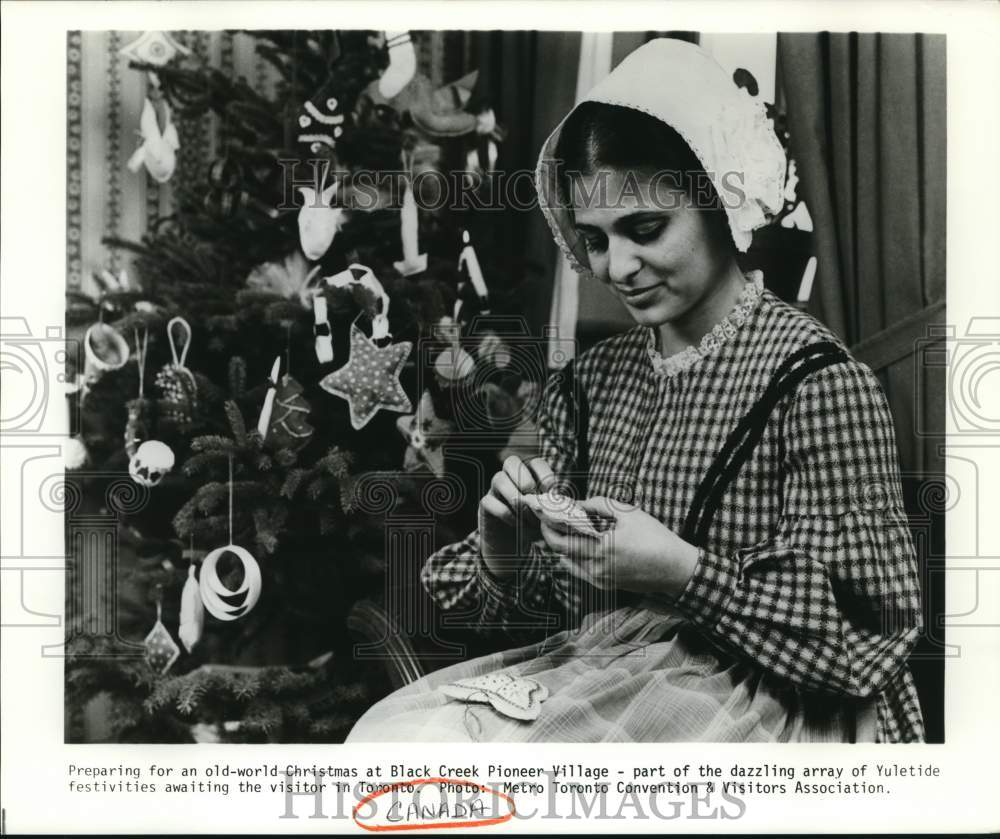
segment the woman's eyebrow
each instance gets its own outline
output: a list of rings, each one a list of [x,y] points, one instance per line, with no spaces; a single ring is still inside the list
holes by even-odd
[[[643,221],[658,220],[666,217],[669,214],[664,210],[638,210],[615,219],[612,226],[618,230],[626,229],[635,224],[642,223]],[[591,224],[578,222],[573,225],[577,230],[600,232],[602,227]]]

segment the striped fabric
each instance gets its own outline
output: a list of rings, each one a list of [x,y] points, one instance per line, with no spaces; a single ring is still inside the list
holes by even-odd
[[[748,667],[771,685],[788,713],[835,698],[838,709],[876,710],[875,739],[885,742],[922,741],[923,725],[914,683],[905,663],[921,629],[921,606],[915,555],[902,503],[893,427],[880,386],[868,367],[850,359],[813,373],[772,412],[759,445],[729,487],[716,514],[689,584],[669,608],[683,617],[686,627],[710,644],[718,672],[736,664]],[[599,344],[578,359],[577,383],[585,389],[589,406],[589,492],[634,502],[678,533],[699,483],[728,434],[757,399],[782,361],[804,345],[838,340],[814,320],[765,292],[745,296],[742,323],[727,322],[682,365],[653,365],[647,351],[652,331],[641,326]],[[644,614],[652,625],[662,621],[663,604],[651,596],[639,601],[589,589],[560,568],[559,558],[538,542],[512,582],[498,582],[481,563],[476,532],[428,558],[422,583],[441,607],[478,630],[500,629],[516,640],[579,625],[584,614],[616,613],[625,624]],[[560,477],[572,476],[577,438],[563,390],[554,380],[547,387],[539,426],[543,454]],[[501,666],[501,659],[448,667],[458,679],[481,666]],[[648,725],[628,736],[637,739],[677,736]],[[672,656],[646,654],[637,667],[666,667]],[[598,640],[579,630],[577,649],[581,655]],[[705,733],[684,729],[687,739],[705,739]],[[656,642],[674,644],[689,633]],[[664,686],[664,708],[673,701]],[[405,689],[420,694],[427,684]],[[547,684],[557,694],[562,681]],[[596,740],[608,732],[591,730]]]

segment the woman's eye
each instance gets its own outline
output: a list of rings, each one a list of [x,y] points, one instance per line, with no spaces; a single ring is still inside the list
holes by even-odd
[[[661,221],[656,221],[637,225],[633,230],[633,237],[636,241],[643,242],[651,241],[659,236],[665,227],[665,222]]]
[[[582,237],[585,247],[588,252],[599,252],[605,249],[605,242],[604,237],[583,235]]]

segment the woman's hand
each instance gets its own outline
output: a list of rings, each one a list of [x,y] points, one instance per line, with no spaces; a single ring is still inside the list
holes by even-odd
[[[614,521],[613,527],[594,536],[575,531],[544,520],[541,525],[542,535],[549,547],[564,556],[570,572],[600,589],[615,589],[677,596],[681,593],[691,577],[698,559],[698,549],[683,540],[661,522],[638,507],[603,497],[596,496],[577,503],[586,511]]]
[[[478,518],[481,552],[484,560],[492,573],[500,578],[513,576],[522,559],[528,555],[531,543],[541,537],[538,520],[523,501],[525,493],[543,493],[556,481],[553,472],[546,460],[537,456],[526,462],[513,455],[504,461],[502,469],[493,476],[489,492],[481,499],[478,510]]]

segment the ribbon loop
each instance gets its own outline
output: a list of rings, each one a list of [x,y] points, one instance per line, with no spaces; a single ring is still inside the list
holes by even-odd
[[[184,318],[178,316],[170,320],[167,327],[167,333],[174,365],[180,367],[184,367],[187,354],[191,344],[192,332],[189,324]],[[179,355],[173,334],[175,325],[180,327],[182,338],[183,336],[183,346]]]

